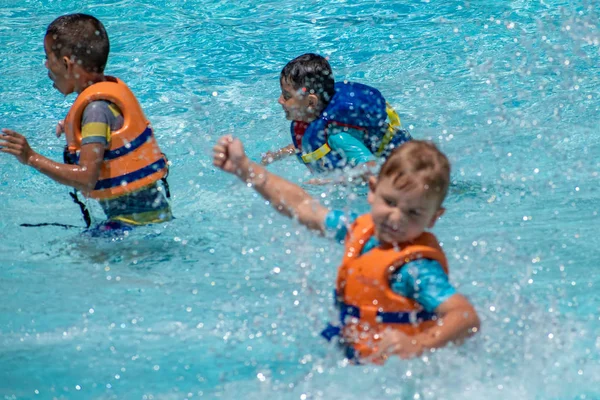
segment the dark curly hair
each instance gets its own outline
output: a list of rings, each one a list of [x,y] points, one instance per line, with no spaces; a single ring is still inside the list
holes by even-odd
[[[96,18],[92,16],[84,14],[69,14],[57,18],[49,25],[46,32],[46,37],[52,38],[52,52],[59,58],[66,56],[70,58],[81,65],[85,71],[89,72],[102,73],[106,65],[110,48],[109,39],[103,24]]]
[[[286,64],[281,72],[280,79],[286,81],[296,90],[305,88],[307,93],[316,94],[325,105],[329,103],[335,92],[334,86],[335,82],[330,64],[325,58],[319,55],[311,53],[307,53],[297,57]]]

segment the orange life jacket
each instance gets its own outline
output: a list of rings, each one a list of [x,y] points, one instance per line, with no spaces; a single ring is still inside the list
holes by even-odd
[[[415,300],[399,295],[392,291],[389,282],[391,274],[410,261],[426,258],[438,261],[448,274],[448,266],[446,258],[435,236],[429,233],[424,233],[410,243],[404,243],[395,248],[376,247],[361,255],[361,251],[374,232],[374,225],[370,213],[358,217],[347,236],[343,262],[339,268],[336,287],[337,304],[340,308],[342,326],[342,339],[345,344],[352,347],[356,356],[365,357],[374,352],[381,333],[384,329],[389,328],[401,331],[408,335],[415,335],[433,324],[434,315],[425,311]]]
[[[79,94],[66,117],[64,127],[67,144],[67,150],[73,158],[78,159],[82,139],[81,128],[82,115],[87,105],[92,101],[104,100],[115,104],[122,112],[124,121],[123,125],[119,130],[112,132],[108,148],[105,151],[99,177],[94,189],[83,194],[87,197],[98,199],[111,199],[143,188],[165,177],[168,172],[167,162],[158,145],[154,136],[153,131],[136,98],[129,88],[120,79],[108,77],[107,81],[93,84]]]

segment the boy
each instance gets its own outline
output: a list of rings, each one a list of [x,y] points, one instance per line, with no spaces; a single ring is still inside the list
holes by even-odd
[[[281,94],[278,101],[282,105],[287,119],[291,121],[291,130],[292,144],[275,152],[266,152],[261,161],[265,165],[295,153],[300,161],[306,164],[312,172],[322,172],[363,165],[374,166],[376,157],[386,157],[393,148],[410,139],[408,132],[401,129],[399,117],[377,89],[357,83],[347,82],[335,83],[330,65],[326,59],[316,54],[309,53],[300,56],[289,62],[283,69],[280,75]]]
[[[355,219],[348,228],[342,212],[329,210],[319,204],[299,187],[273,174],[248,159],[240,141],[228,135],[220,139],[214,148],[213,162],[215,166],[246,181],[282,214],[296,218],[304,225],[319,232],[334,231],[337,238],[345,238],[345,255],[338,272],[335,301],[341,312],[341,327],[329,326],[322,334],[329,340],[337,334],[349,360],[382,363],[392,354],[405,358],[419,356],[423,351],[444,346],[450,342],[459,342],[479,330],[479,319],[472,305],[449,284],[447,274],[447,261],[435,237],[424,230],[432,227],[445,210],[441,206],[448,189],[450,168],[447,158],[432,144],[421,141],[411,141],[394,150],[383,165],[377,178],[370,176],[368,200],[371,206],[371,212]]]
[[[44,40],[48,76],[53,82],[53,87],[66,96],[76,91],[78,95],[65,120],[57,125],[57,136],[64,132],[67,143],[64,154],[65,163],[59,163],[42,156],[31,149],[25,137],[12,130],[3,129],[0,138],[0,151],[13,155],[22,163],[31,166],[59,183],[74,187],[86,196],[99,201],[109,221],[98,227],[100,231],[127,230],[134,226],[167,221],[172,219],[166,183],[167,163],[154,137],[153,131],[134,95],[122,81],[103,74],[109,52],[109,39],[102,23],[93,16],[82,14],[72,14],[59,17],[48,26]],[[90,217],[74,191],[71,196],[82,208],[86,224],[90,227]],[[163,181],[164,188],[158,184],[159,179]]]

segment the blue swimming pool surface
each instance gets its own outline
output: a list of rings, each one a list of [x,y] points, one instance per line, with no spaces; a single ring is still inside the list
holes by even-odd
[[[600,282],[598,268],[600,188],[600,3],[594,0],[490,1],[277,0],[204,1],[94,0],[3,0],[0,9],[0,125],[26,134],[34,150],[60,161],[63,143],[53,130],[73,102],[53,89],[44,66],[43,38],[47,24],[61,14],[85,11],[104,22],[112,43],[107,73],[124,79],[137,95],[172,166],[169,177],[175,220],[167,224],[140,228],[117,238],[93,238],[83,234],[83,221],[66,188],[1,153],[0,162],[0,398],[5,399],[441,399],[600,399]],[[450,260],[451,281],[474,303],[482,319],[482,332],[462,347],[449,347],[408,362],[393,358],[386,366],[347,366],[339,352],[321,340],[318,332],[335,313],[330,299],[342,246],[274,213],[250,188],[211,166],[211,147],[226,132],[241,137],[251,158],[289,143],[289,126],[279,105],[279,72],[286,62],[307,51],[328,55],[337,80],[350,79],[378,87],[415,138],[433,140],[451,158],[453,184],[445,204],[447,211],[434,229]],[[302,185],[330,207],[367,212],[366,189],[303,185],[310,176],[295,159],[286,159],[268,168]],[[21,223],[61,222],[82,228],[20,227]],[[99,207],[90,202],[95,217],[103,218]]]

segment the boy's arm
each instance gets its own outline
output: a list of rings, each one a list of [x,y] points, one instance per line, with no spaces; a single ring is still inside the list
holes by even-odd
[[[3,134],[0,138],[0,151],[14,155],[21,163],[31,166],[57,182],[84,191],[89,191],[94,188],[98,179],[104,154],[104,145],[96,143],[92,143],[82,146],[80,154],[79,165],[72,165],[55,162],[39,154],[31,149],[25,137],[14,131],[7,129],[2,129]]]
[[[455,294],[439,306],[435,311],[438,318],[435,325],[412,338],[422,350],[433,349],[443,347],[451,342],[460,342],[464,339],[475,334],[480,329],[480,321],[474,308],[468,300],[461,294]]]
[[[329,209],[322,206],[300,187],[276,175],[270,173],[262,166],[250,161],[246,155],[241,141],[229,135],[219,139],[213,150],[213,164],[226,172],[234,174],[250,185],[280,213],[289,217],[297,217],[299,222],[311,229],[325,231],[324,222]]]
[[[460,342],[466,338],[478,332],[480,327],[480,320],[474,308],[466,298],[459,294],[455,294],[434,310],[438,318],[435,325],[414,336],[409,336],[401,332],[391,330],[384,333],[381,340],[377,345],[377,351],[369,358],[375,362],[385,360],[391,355],[396,355],[404,359],[417,357],[427,350],[443,347],[452,342]]]
[[[264,153],[261,160],[261,164],[266,166],[274,162],[287,157],[295,153],[295,146],[292,144],[284,147],[274,152],[270,151]]]
[[[429,259],[420,259],[409,262],[390,276],[390,284],[392,291],[399,295],[416,300],[427,312],[434,313],[437,317],[436,323],[425,331],[415,336],[410,337],[398,331],[389,331],[383,334],[383,338],[378,345],[377,357],[385,357],[394,353],[402,358],[408,358],[420,355],[423,351],[444,346],[450,342],[458,342],[470,335],[476,333],[479,328],[479,320],[473,307],[465,297],[457,293],[456,289],[449,283],[448,276],[439,262]]]
[[[460,294],[455,294],[446,301],[436,308],[435,312],[438,317],[436,325],[426,330],[414,338],[422,345],[423,349],[432,349],[442,347],[451,342],[459,342],[475,334],[480,328],[480,321],[475,309],[466,297]]]

